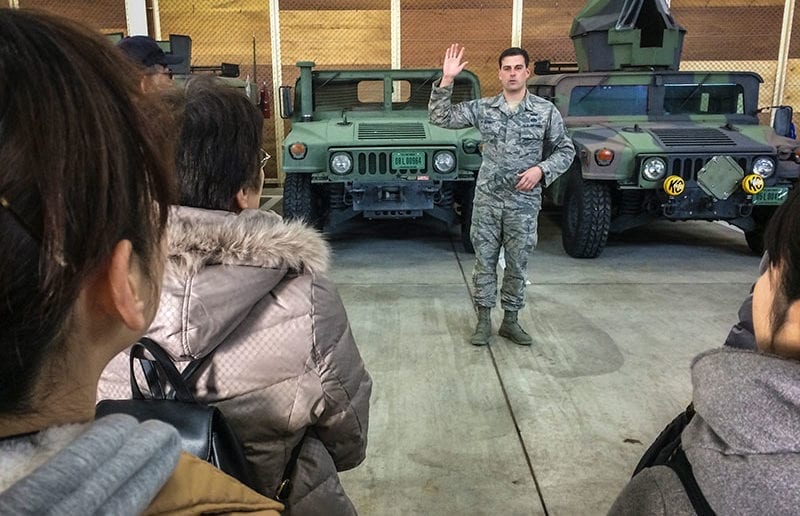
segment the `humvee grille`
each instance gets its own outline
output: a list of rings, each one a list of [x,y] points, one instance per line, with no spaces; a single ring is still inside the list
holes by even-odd
[[[662,144],[666,147],[688,147],[729,146],[734,146],[737,144],[720,130],[711,128],[699,128],[695,129],[652,129],[652,133],[656,135]]]
[[[678,175],[688,181],[696,181],[698,172],[709,162],[712,156],[682,156],[680,157],[671,157],[668,173]],[[739,166],[745,171],[750,169],[748,158],[733,156]]]
[[[405,174],[418,172],[417,170],[395,169],[391,167],[391,152],[386,151],[380,152],[362,152],[356,152],[355,163],[355,172],[361,175]],[[427,163],[425,167],[421,172],[427,171]]]
[[[424,140],[426,137],[425,128],[422,123],[395,123],[391,124],[377,123],[360,123],[358,127],[358,140],[365,140],[391,139],[410,140]]]

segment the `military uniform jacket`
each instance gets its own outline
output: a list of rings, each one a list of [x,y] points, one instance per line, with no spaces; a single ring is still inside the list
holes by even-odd
[[[540,197],[541,185],[528,192],[517,192],[515,187],[519,179],[516,175],[536,165],[542,169],[544,186],[549,185],[570,167],[575,154],[574,147],[566,131],[561,115],[551,102],[527,92],[514,113],[510,112],[502,93],[495,96],[452,105],[450,100],[453,86],[441,87],[434,85],[429,105],[429,116],[431,123],[441,127],[455,129],[473,126],[481,132],[483,146],[483,160],[476,183],[478,193],[505,196],[519,196]]]

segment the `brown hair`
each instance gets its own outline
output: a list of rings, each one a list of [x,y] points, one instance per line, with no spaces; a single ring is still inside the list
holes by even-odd
[[[106,38],[81,25],[51,15],[23,10],[0,9],[0,230],[0,386],[0,413],[22,411],[30,406],[29,397],[46,358],[57,351],[68,335],[72,306],[88,276],[108,259],[117,241],[129,239],[146,268],[156,256],[173,193],[169,120],[157,98],[146,96],[139,91],[138,73],[117,48]]]
[[[259,163],[263,139],[263,116],[256,106],[245,96],[242,90],[231,86],[213,76],[194,76],[188,81],[184,90],[169,95],[174,111],[180,114],[181,127],[176,156],[176,171],[179,183],[181,205],[209,209],[235,211],[235,199],[237,192],[243,189],[257,189],[261,180]]]

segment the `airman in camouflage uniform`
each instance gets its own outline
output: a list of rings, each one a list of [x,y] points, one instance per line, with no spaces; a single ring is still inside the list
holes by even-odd
[[[506,265],[501,292],[501,305],[505,312],[499,334],[521,345],[531,345],[532,339],[517,322],[517,313],[524,305],[524,293],[528,258],[537,242],[537,218],[541,207],[542,183],[548,185],[569,168],[576,154],[559,112],[552,103],[527,92],[526,81],[530,74],[528,54],[522,49],[514,47],[501,52],[499,77],[504,91],[497,96],[451,105],[452,81],[467,63],[462,61],[464,49],[454,44],[446,52],[441,82],[433,87],[429,107],[430,120],[435,125],[452,129],[474,126],[481,132],[483,144],[483,161],[476,182],[471,234],[476,260],[473,273],[474,301],[478,308],[478,324],[470,343],[476,345],[487,345],[492,332],[490,313],[496,302],[497,288],[496,268],[501,245],[504,250]]]

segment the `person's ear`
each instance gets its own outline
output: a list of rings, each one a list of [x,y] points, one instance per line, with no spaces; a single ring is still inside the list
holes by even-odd
[[[101,281],[106,282],[105,289],[107,296],[105,307],[110,315],[118,318],[130,329],[137,332],[142,332],[146,330],[150,322],[148,316],[148,304],[153,301],[149,299],[149,288],[147,279],[133,250],[132,243],[128,240],[121,240],[114,246],[105,276]]]
[[[237,192],[235,199],[235,204],[239,209],[239,211],[244,210],[248,208],[248,189],[244,188]]]

